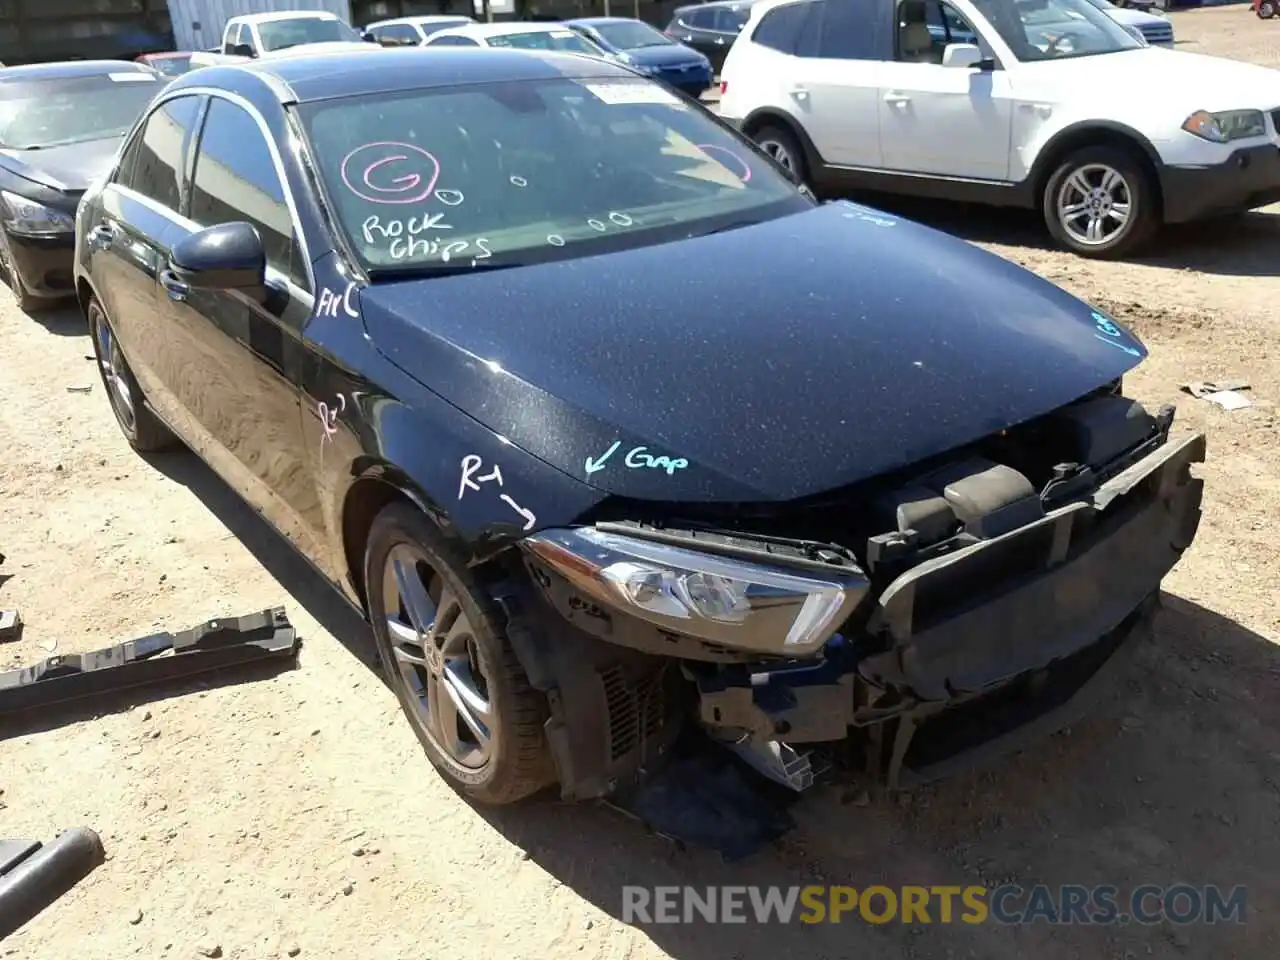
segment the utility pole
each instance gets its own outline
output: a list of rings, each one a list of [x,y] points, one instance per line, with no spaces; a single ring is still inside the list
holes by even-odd
[[[490,4],[490,0],[482,0],[483,4],[483,14],[485,22],[492,23],[493,21],[493,16]]]

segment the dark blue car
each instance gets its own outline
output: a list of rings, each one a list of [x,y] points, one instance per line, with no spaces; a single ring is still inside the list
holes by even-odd
[[[697,98],[711,87],[714,79],[710,60],[698,51],[670,39],[650,25],[636,19],[612,17],[591,17],[567,21],[565,25],[581,33],[634,69]]]
[[[819,203],[705,108],[610,61],[571,54],[451,48],[294,57],[207,68],[176,79],[149,108],[78,210],[75,281],[115,419],[137,451],[189,446],[368,618],[384,670],[429,758],[456,787],[484,803],[506,803],[555,784],[568,799],[620,791],[662,766],[676,740],[727,745],[796,790],[812,782],[808,751],[840,741],[895,785],[1027,722],[1037,732],[1067,721],[1081,691],[1146,630],[1163,578],[1195,535],[1202,489],[1189,467],[1204,455],[1204,435],[1172,438],[1172,407],[1153,414],[1120,393],[1121,377],[1147,354],[1127,328],[1027,270],[950,236],[848,202]],[[940,723],[958,735],[914,749]]]

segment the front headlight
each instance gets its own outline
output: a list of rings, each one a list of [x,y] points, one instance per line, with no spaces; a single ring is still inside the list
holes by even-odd
[[[869,590],[869,582],[857,568],[833,566],[829,574],[823,569],[786,568],[608,532],[592,527],[547,530],[523,541],[524,547],[597,602],[649,622],[663,629],[715,644],[766,655],[795,657],[815,653],[831,636]]]
[[[1265,135],[1266,130],[1263,112],[1256,110],[1238,110],[1213,113],[1201,110],[1193,113],[1183,122],[1182,129],[1193,135],[1212,142],[1223,143],[1235,140]]]
[[[6,191],[0,191],[0,198],[3,202],[3,223],[12,233],[31,235],[54,235],[73,232],[75,228],[74,218],[67,214],[50,208],[39,203]]]

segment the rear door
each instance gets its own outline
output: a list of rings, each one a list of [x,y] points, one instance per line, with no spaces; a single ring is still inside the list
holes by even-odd
[[[181,236],[179,212],[186,183],[185,155],[197,120],[202,96],[188,95],[168,99],[152,109],[124,149],[120,163],[91,212],[92,220],[86,232],[87,256],[95,287],[135,376],[157,412],[172,427],[185,435],[185,420],[175,395],[175,385],[181,378],[163,322],[165,303],[158,289],[158,278],[173,243]]]
[[[889,33],[890,0],[811,0],[796,43],[795,58],[786,71],[787,86],[783,93],[824,161],[834,166],[878,168],[881,164],[881,144],[879,122],[881,73],[892,49]]]

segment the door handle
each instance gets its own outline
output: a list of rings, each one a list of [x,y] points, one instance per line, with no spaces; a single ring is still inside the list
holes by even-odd
[[[899,106],[908,104],[911,100],[910,96],[898,91],[891,90],[884,95],[884,102],[894,106]]]
[[[723,45],[725,42],[724,38],[718,37],[713,41],[718,45]]]
[[[159,281],[170,299],[179,302],[184,301],[190,291],[190,286],[178,279],[176,275],[169,269],[165,269],[159,272]]]
[[[105,249],[115,240],[115,232],[113,228],[106,224],[99,224],[91,229],[87,236],[88,243],[93,247],[99,249]]]
[[[799,85],[792,85],[788,91],[789,95],[796,100],[806,100],[809,95],[808,89]]]

